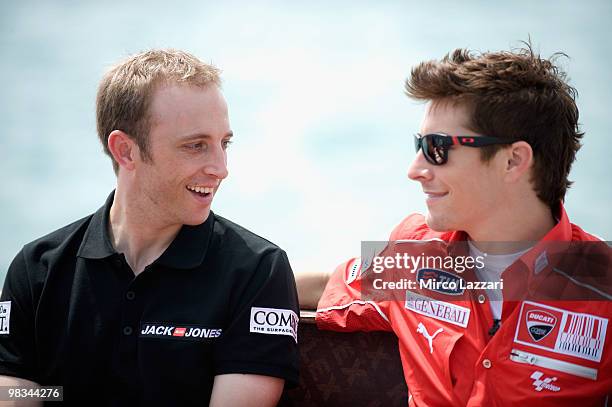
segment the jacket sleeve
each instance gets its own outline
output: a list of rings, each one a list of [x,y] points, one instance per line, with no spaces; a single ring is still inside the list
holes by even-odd
[[[36,365],[36,350],[34,338],[35,314],[35,306],[23,251],[23,249],[15,258],[9,267],[0,299],[0,375],[4,375],[22,378],[37,382]]]
[[[264,257],[258,266],[255,274],[247,285],[233,314],[232,320],[223,335],[214,353],[215,367],[215,375],[232,373],[254,374],[277,377],[287,380],[291,386],[298,383],[298,354],[297,341],[299,308],[294,277],[286,254],[281,250],[277,250]]]
[[[362,291],[362,283],[364,278],[362,262],[360,258],[353,258],[337,267],[332,275],[318,304],[316,316],[317,326],[321,329],[350,332],[351,331],[391,331],[388,301],[379,301]]]

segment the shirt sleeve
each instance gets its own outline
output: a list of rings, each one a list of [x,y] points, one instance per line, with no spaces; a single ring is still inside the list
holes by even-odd
[[[287,380],[290,386],[298,385],[298,363],[299,357],[297,343],[299,308],[294,277],[286,255],[282,250],[278,249],[264,255],[254,274],[238,300],[238,304],[232,312],[231,321],[214,349],[215,375],[233,373],[254,374],[278,377]]]
[[[32,289],[27,271],[23,249],[15,258],[9,267],[0,298],[0,374],[10,376],[22,378],[37,382],[36,365],[36,353],[34,329],[35,321],[35,306],[32,294]]]
[[[353,258],[337,267],[331,276],[317,307],[316,320],[317,326],[321,329],[349,332],[354,331],[391,331],[392,329],[389,318],[388,301],[377,301],[362,295],[361,285],[362,281],[362,263],[360,258]]]

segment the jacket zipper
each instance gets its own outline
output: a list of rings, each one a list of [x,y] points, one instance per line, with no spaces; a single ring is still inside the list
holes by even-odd
[[[597,369],[591,368],[576,364],[555,359],[522,351],[514,349],[512,349],[510,356],[510,360],[519,363],[527,364],[541,367],[556,370],[592,380],[596,380],[598,371]]]

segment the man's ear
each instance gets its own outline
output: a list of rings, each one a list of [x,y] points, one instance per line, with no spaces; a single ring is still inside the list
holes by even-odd
[[[137,144],[128,136],[128,134],[120,130],[114,130],[109,135],[107,143],[109,151],[110,151],[114,159],[120,167],[130,171],[134,169],[136,155],[139,153]]]
[[[519,141],[514,143],[507,149],[505,154],[506,162],[505,170],[506,172],[506,180],[510,182],[515,182],[528,173],[533,163],[533,151],[530,145],[524,141]]]

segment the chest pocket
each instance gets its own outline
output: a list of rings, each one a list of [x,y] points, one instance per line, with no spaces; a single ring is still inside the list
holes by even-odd
[[[453,405],[457,404],[454,394],[455,381],[452,374],[450,357],[455,353],[455,348],[464,336],[463,329],[459,327],[454,327],[439,321],[419,316],[414,316],[406,327],[409,332],[398,333],[402,353],[406,355],[404,363],[404,368],[410,392],[424,405]],[[432,388],[441,390],[432,393]]]

